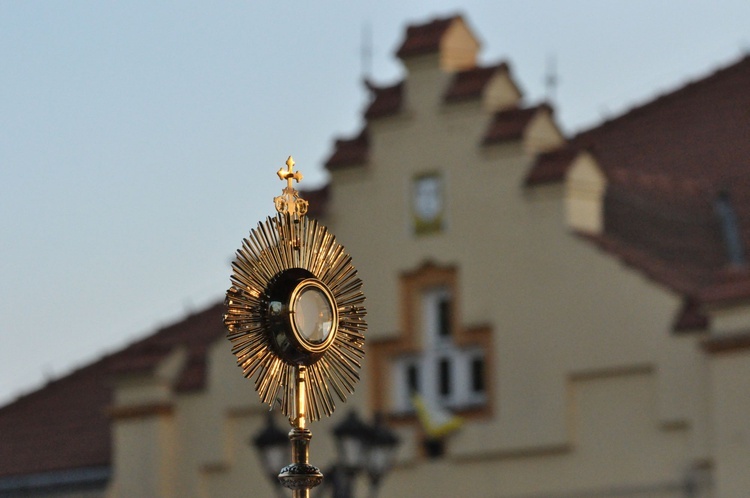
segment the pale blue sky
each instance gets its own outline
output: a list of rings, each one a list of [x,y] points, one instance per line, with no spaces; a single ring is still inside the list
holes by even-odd
[[[360,56],[363,25],[368,22],[372,30],[374,80],[388,84],[401,76],[401,66],[393,54],[408,23],[461,12],[483,43],[482,60],[489,63],[507,59],[529,103],[544,98],[543,76],[550,55],[555,57],[559,80],[555,101],[559,122],[571,133],[738,59],[750,46],[750,2],[743,0],[718,2],[674,0],[586,1],[467,1],[289,2],[101,1],[47,2],[25,0],[0,2],[0,176],[0,403],[7,401],[164,325],[219,299],[229,283],[229,260],[245,233],[273,211],[272,200],[282,186],[273,174],[292,153],[310,188],[326,181],[322,166],[335,136],[357,132],[365,102]]]

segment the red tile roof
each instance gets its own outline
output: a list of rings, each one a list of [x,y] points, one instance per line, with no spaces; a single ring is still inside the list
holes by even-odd
[[[750,149],[748,130],[750,126],[747,110],[750,94],[746,91],[750,74],[750,56],[732,65],[636,108],[620,116],[579,134],[570,141],[568,148],[575,151],[592,150],[607,173],[615,169],[665,175],[672,180],[682,179],[711,186],[743,175],[743,167]],[[556,180],[562,181],[568,168],[560,166]]]
[[[730,268],[717,274],[710,285],[705,286],[698,291],[697,298],[703,303],[709,304],[726,303],[730,303],[742,301],[747,301],[750,296],[750,271],[746,268]]]
[[[380,87],[366,81],[366,85],[372,95],[372,100],[369,105],[364,114],[365,118],[368,120],[395,115],[401,111],[403,98],[403,81],[390,86],[384,87]]]
[[[435,19],[425,24],[411,25],[407,27],[406,35],[404,40],[395,54],[402,59],[413,56],[435,53],[439,50],[440,44],[442,37],[453,22],[461,18],[459,16],[450,16],[452,17]]]
[[[539,154],[535,158],[531,168],[528,173],[525,180],[525,185],[530,187],[540,185],[554,183],[559,183],[564,177],[573,160],[578,155],[579,151],[573,147],[566,147]]]
[[[731,299],[750,298],[750,274],[743,268],[726,274],[730,263],[716,202],[721,193],[728,199],[736,214],[738,234],[745,248],[750,248],[750,90],[750,57],[746,57],[736,63],[576,136],[565,149],[540,156],[527,177],[527,185],[561,181],[577,152],[587,150],[591,152],[607,177],[608,185],[604,203],[604,232],[599,238],[600,245],[671,288],[702,300],[714,302]],[[633,252],[643,255],[634,259]]]
[[[488,145],[504,142],[510,140],[517,140],[522,138],[524,131],[531,120],[541,108],[546,108],[550,113],[552,110],[546,103],[541,105],[527,108],[516,108],[504,110],[495,113],[492,121],[486,131],[482,143]]]
[[[499,72],[509,72],[509,66],[505,61],[488,67],[477,67],[455,73],[444,97],[445,102],[449,103],[462,101],[481,97],[482,92],[492,76]]]
[[[110,423],[104,409],[111,404],[112,393],[106,380],[108,365],[102,360],[77,371],[61,379],[51,382],[43,388],[25,396],[0,409],[0,477],[15,475],[39,473],[58,470],[105,466],[111,461]]]
[[[224,309],[223,305],[218,304],[163,329],[117,353],[113,354],[50,383],[38,390],[22,397],[0,409],[0,477],[48,472],[58,470],[107,466],[111,464],[111,425],[106,409],[112,405],[112,375],[142,372],[152,370],[162,358],[176,347],[184,346],[188,353],[188,360],[178,379],[176,390],[182,392],[204,388],[206,378],[206,348],[226,334],[221,319]]]
[[[617,238],[604,235],[596,235],[579,233],[578,235],[597,246],[604,251],[617,256],[624,264],[636,268],[642,273],[653,280],[664,284],[678,293],[687,296],[691,295],[695,289],[693,282],[697,279],[702,277],[706,274],[695,268],[682,268],[667,261],[660,259],[646,249],[635,246]]]
[[[226,333],[222,321],[224,309],[223,305],[217,304],[206,310],[194,314],[179,322],[162,329],[145,339],[130,346],[110,360],[110,369],[113,374],[122,375],[152,371],[166,356],[178,347],[186,348],[188,356],[186,365],[178,380],[178,390],[184,391],[202,389],[205,382],[205,353],[208,346]]]
[[[367,127],[364,127],[359,134],[355,137],[347,139],[336,139],[334,146],[334,151],[325,163],[325,167],[330,170],[334,170],[366,163],[368,158],[369,136]]]

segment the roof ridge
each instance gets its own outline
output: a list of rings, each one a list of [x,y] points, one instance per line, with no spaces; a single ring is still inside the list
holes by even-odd
[[[615,117],[603,121],[577,133],[571,139],[571,143],[586,136],[594,133],[658,107],[671,100],[682,97],[686,94],[709,85],[731,72],[740,68],[745,64],[750,64],[750,54],[741,57],[735,61],[715,68],[703,76],[694,77],[678,86],[672,90],[666,91],[654,97],[650,98],[645,102],[637,104]]]
[[[80,365],[74,366],[73,369],[55,378],[48,378],[41,386],[34,388],[31,391],[23,392],[0,407],[0,413],[13,408],[17,404],[37,398],[43,391],[59,386],[75,377],[85,374],[98,367],[103,367],[105,362],[123,351],[122,350],[114,353],[107,354],[91,362]]]
[[[41,386],[30,391],[19,395],[8,403],[0,407],[1,412],[22,401],[32,399],[41,394],[47,389],[61,385],[77,376],[84,375],[98,368],[109,369],[114,360],[122,359],[131,354],[139,354],[138,351],[143,345],[154,346],[158,349],[173,349],[167,344],[154,342],[155,337],[160,334],[172,329],[178,329],[186,322],[194,317],[211,311],[222,304],[219,300],[201,310],[193,312],[182,318],[174,321],[167,325],[161,326],[139,339],[123,346],[114,352],[106,353],[99,357],[88,362],[82,362],[69,371],[56,378],[49,380]]]

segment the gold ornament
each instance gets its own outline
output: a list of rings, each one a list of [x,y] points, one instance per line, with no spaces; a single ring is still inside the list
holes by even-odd
[[[232,286],[227,292],[225,322],[233,352],[246,377],[255,379],[255,387],[263,403],[273,406],[278,402],[284,415],[293,420],[302,419],[319,420],[323,414],[330,416],[335,409],[334,394],[343,402],[352,393],[359,378],[366,327],[362,284],[350,257],[326,227],[306,217],[307,204],[292,186],[292,180],[298,181],[303,177],[299,171],[293,172],[294,160],[290,157],[287,161],[288,170],[280,169],[277,175],[288,182],[281,196],[274,199],[278,214],[263,221],[244,239],[233,263]]]

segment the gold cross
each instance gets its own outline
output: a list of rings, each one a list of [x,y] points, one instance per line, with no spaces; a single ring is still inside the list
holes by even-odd
[[[283,167],[278,170],[277,174],[281,180],[287,180],[287,188],[292,189],[292,180],[296,180],[298,183],[302,180],[303,176],[301,172],[297,171],[293,173],[293,168],[295,163],[292,157],[293,156],[289,156],[286,162],[288,169],[285,171]]]
[[[287,181],[287,187],[282,190],[282,195],[275,197],[274,202],[276,209],[279,213],[290,214],[296,217],[306,215],[308,208],[308,202],[300,198],[298,193],[292,186],[294,180],[300,182],[303,177],[302,173],[298,171],[292,171],[295,163],[291,155],[286,162],[287,169],[280,168],[277,173],[280,179]]]

